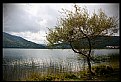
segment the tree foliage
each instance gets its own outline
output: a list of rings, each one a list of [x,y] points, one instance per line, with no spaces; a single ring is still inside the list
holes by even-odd
[[[75,53],[77,53],[81,54],[87,58],[87,62],[89,67],[89,71],[91,72],[91,62],[90,64],[91,55],[90,57],[92,46],[91,41],[98,36],[106,36],[111,35],[115,32],[112,31],[116,29],[114,28],[117,28],[118,22],[116,17],[110,17],[106,15],[102,9],[100,9],[99,8],[98,13],[93,12],[91,16],[86,8],[80,8],[79,6],[75,5],[74,6],[74,11],[70,10],[63,9],[62,15],[63,14],[65,15],[61,17],[60,18],[57,25],[56,25],[54,29],[49,29],[49,34],[48,32],[46,39],[47,37],[48,45],[52,45],[60,43],[69,43],[72,49]],[[96,45],[98,45],[98,42],[96,42]],[[85,45],[86,43],[86,46],[82,46]]]
[[[75,5],[74,6],[75,11],[74,9],[74,11],[70,10],[63,9],[63,12],[61,12],[63,15],[59,20],[57,25],[56,25],[54,29],[49,29],[49,32],[46,38],[47,38],[48,44],[48,45],[52,45],[60,43],[70,43],[70,41],[73,46],[73,48],[77,49],[77,50],[82,52],[90,51],[91,49],[88,50],[87,48],[91,48],[93,45],[97,45],[102,42],[98,42],[91,44],[91,40],[95,40],[93,39],[98,36],[102,36],[107,35],[107,36],[113,34],[113,31],[117,26],[118,25],[116,17],[108,17],[101,8],[100,10],[99,8],[97,15],[94,11],[91,16],[86,8],[80,8],[79,6]],[[86,49],[86,51],[85,51],[85,47]],[[87,44],[86,46],[84,45]],[[82,43],[84,44],[81,44]]]
[[[62,16],[58,22],[58,25],[54,27],[56,28],[54,29],[49,29],[49,34],[48,32],[47,38],[49,45],[55,44],[63,42],[77,41],[87,36],[90,38],[94,37],[98,35],[107,35],[107,34],[109,35],[113,33],[112,30],[116,28],[118,24],[117,23],[116,17],[108,17],[100,8],[97,15],[94,11],[92,15],[91,16],[86,8],[82,8],[82,10],[79,6],[75,5],[75,7],[74,5],[75,11],[63,10],[62,14],[64,13],[65,16]]]

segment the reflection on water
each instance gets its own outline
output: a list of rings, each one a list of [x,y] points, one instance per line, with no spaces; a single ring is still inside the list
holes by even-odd
[[[78,59],[78,54],[74,53],[71,49],[3,49],[3,65],[16,65],[14,64],[19,65],[17,64],[22,65],[31,65],[33,61],[35,65],[39,67],[40,66],[44,63],[49,64],[53,62],[58,62],[62,64],[63,65],[64,65],[68,62],[74,62],[72,63],[76,66],[78,66],[79,61],[82,64],[79,65],[82,66],[83,60],[83,58],[82,58],[79,60]],[[119,49],[94,49],[93,51],[92,49],[92,54],[95,55],[104,55],[113,54],[117,54],[119,53]]]
[[[95,55],[108,55],[115,54],[119,54],[119,49],[95,49],[91,51],[94,52]]]
[[[28,75],[32,72],[49,73],[51,68],[51,71],[55,73],[55,74],[61,72],[74,72],[82,70],[85,70],[87,65],[86,60],[82,58],[79,61],[78,58],[78,54],[76,54],[70,49],[55,49],[51,50],[47,49],[3,49],[3,78],[9,80],[23,78],[28,77]],[[94,55],[98,55],[119,54],[119,49],[99,49],[97,50],[92,50],[92,51]],[[92,63],[93,65],[93,62]],[[14,76],[11,76],[12,75]]]
[[[50,61],[57,62],[63,61],[64,62],[69,62],[67,61],[72,62],[76,62],[78,61],[77,56],[79,55],[75,53],[70,49],[3,49],[3,60],[6,60],[6,63],[4,62],[3,64],[9,63],[7,64],[14,64],[16,60],[20,62],[18,63],[22,63],[21,64],[26,62],[26,63],[30,64],[32,60],[33,62],[34,60],[34,62],[39,64],[40,66],[41,62],[47,62],[49,63]],[[104,55],[113,54],[117,54],[119,53],[119,49],[94,49],[93,51],[92,49],[92,54],[95,55]]]

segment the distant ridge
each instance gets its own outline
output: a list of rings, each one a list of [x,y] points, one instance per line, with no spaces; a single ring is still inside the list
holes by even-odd
[[[37,44],[35,43],[22,38],[23,37],[16,36],[3,32],[3,48],[30,48],[45,49],[71,49],[70,45],[66,43],[57,44],[50,47],[45,45],[46,44]],[[95,44],[97,40],[98,41],[103,42],[101,44],[93,46],[93,48],[94,49],[106,49],[107,47],[105,46],[119,46],[119,36],[109,36],[111,37],[107,36],[98,36],[95,40],[91,42],[92,44],[92,46],[94,42]],[[84,41],[85,43],[85,40],[84,40],[80,42],[84,43],[82,42]]]
[[[92,47],[93,49],[107,49],[107,46],[119,46],[119,43],[120,41],[119,41],[119,36],[97,36],[98,37],[93,40],[93,41],[91,41]],[[71,48],[69,44],[66,43],[56,44],[50,47],[50,48],[54,48],[54,49],[70,49]],[[83,46],[81,46],[83,48],[83,46],[85,47],[88,43],[86,43],[87,41],[86,41],[84,39],[80,41],[81,44],[83,44]],[[97,42],[102,42],[100,44],[96,44]],[[84,45],[83,43],[85,43]],[[95,44],[95,45],[94,45]]]
[[[3,32],[3,48],[35,48],[44,49],[47,47],[41,44],[37,44],[35,43],[22,38],[23,37],[16,36]]]

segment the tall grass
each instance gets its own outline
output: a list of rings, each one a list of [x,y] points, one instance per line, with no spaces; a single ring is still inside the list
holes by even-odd
[[[78,67],[80,66],[79,62],[75,62],[62,60],[58,61],[54,61],[51,59],[47,60],[49,59],[45,59],[41,61],[34,59],[30,58],[32,59],[27,60],[29,59],[24,60],[20,59],[17,60],[3,59],[3,80],[19,80],[23,79],[28,78],[31,74],[36,73],[43,75],[54,74],[54,75],[62,73],[69,73],[76,72],[82,69],[80,68],[82,67]]]
[[[81,60],[74,60],[76,61],[72,60],[73,61],[68,60],[68,61],[60,59],[58,62],[58,60],[54,60],[50,58],[51,59],[33,59],[35,58],[27,59],[17,59],[15,60],[7,58],[4,58],[3,61],[3,79],[4,81],[8,81],[23,80],[28,78],[35,74],[34,78],[35,77],[37,76],[35,75],[42,76],[46,76],[51,74],[55,76],[59,74],[72,74],[77,73],[82,70],[85,71],[86,69],[87,63],[86,65],[85,59]],[[102,60],[106,60],[104,61],[107,62],[110,60],[118,59],[119,55],[118,55],[113,54],[115,55],[99,56],[95,57],[95,60],[98,61],[102,62]]]

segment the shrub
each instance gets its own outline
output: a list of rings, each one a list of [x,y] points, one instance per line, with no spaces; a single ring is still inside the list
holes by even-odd
[[[65,78],[72,79],[78,79],[78,77],[77,76],[73,74],[68,74],[68,72],[65,76]]]
[[[25,79],[28,81],[40,81],[41,77],[41,75],[37,73],[31,73],[29,77]]]
[[[49,75],[48,76],[42,77],[41,81],[52,81],[54,79],[53,76]]]
[[[92,67],[92,69],[96,75],[107,75],[113,72],[113,70],[112,66],[106,65],[99,65],[101,66],[96,66]]]

